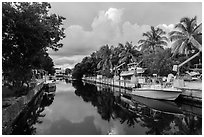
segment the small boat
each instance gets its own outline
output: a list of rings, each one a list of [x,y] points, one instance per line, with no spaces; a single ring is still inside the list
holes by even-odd
[[[46,92],[50,93],[54,93],[56,90],[56,82],[52,80],[47,80],[46,82],[45,80],[44,87],[46,91]]]
[[[172,88],[164,88],[157,86],[153,86],[155,87],[149,87],[137,88],[133,88],[132,93],[133,95],[149,98],[163,100],[170,100],[172,101],[176,99],[182,92],[182,90],[176,88],[170,87]]]

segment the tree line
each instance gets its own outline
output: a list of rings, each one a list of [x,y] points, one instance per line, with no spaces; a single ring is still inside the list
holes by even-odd
[[[49,47],[50,48],[56,51],[64,45],[60,41],[65,37],[64,28],[62,27],[63,23],[64,17],[54,14],[50,14],[48,10],[52,7],[49,3],[45,2],[40,3],[38,2],[3,2],[2,5],[2,71],[3,79],[5,83],[16,90],[20,90],[26,82],[28,88],[33,75],[33,69],[42,69],[46,71],[50,74],[52,74],[55,72],[54,68],[54,64],[52,59],[47,52]]]
[[[119,72],[114,69],[117,66],[123,63],[123,65],[120,71],[127,70],[127,64],[133,62],[140,63],[140,67],[147,68],[145,75],[151,75],[155,73],[161,76],[166,76],[170,73],[176,73],[172,71],[173,65],[177,65],[181,63],[188,58],[198,52],[201,52],[201,54],[180,69],[181,72],[184,72],[194,65],[200,63],[202,60],[202,51],[201,47],[202,43],[202,24],[197,24],[197,18],[195,17],[193,18],[185,17],[181,18],[179,23],[175,25],[175,29],[168,34],[160,28],[151,26],[151,29],[143,34],[143,39],[139,40],[137,46],[131,42],[127,42],[124,44],[120,43],[116,46],[111,45],[104,45],[98,50],[94,52],[89,56],[84,57],[80,63],[76,64],[73,70],[72,74],[73,78],[81,79],[83,75],[95,75],[99,74],[103,75],[107,77],[113,77],[113,75],[118,75]],[[169,42],[172,43],[171,47],[167,47]]]

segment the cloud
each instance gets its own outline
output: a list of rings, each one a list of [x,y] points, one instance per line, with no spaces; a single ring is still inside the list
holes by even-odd
[[[76,63],[81,62],[84,57],[84,55],[75,55],[67,57],[68,56],[63,56],[59,55],[61,56],[55,55],[51,55],[51,56],[54,62],[55,66],[55,67],[59,68],[59,67],[64,69],[67,68],[73,68]]]
[[[120,38],[124,41],[122,41],[123,43],[127,41],[132,41],[133,43],[133,44],[137,45],[137,43],[141,38],[142,40],[142,34],[145,32],[150,30],[150,26],[146,25],[143,25],[139,26],[139,25],[135,23],[136,24],[131,24],[131,23],[127,21],[127,22],[124,23],[122,29],[122,38]]]
[[[137,23],[133,24],[128,21],[124,21],[122,20],[122,16],[125,10],[124,9],[110,8],[106,11],[99,11],[97,16],[94,18],[92,23],[91,24],[91,30],[87,31],[82,26],[78,25],[72,25],[67,28],[65,32],[66,34],[66,38],[61,41],[64,45],[62,49],[61,49],[57,52],[51,51],[49,50],[51,57],[55,56],[54,60],[55,64],[59,66],[68,67],[66,66],[72,67],[77,63],[81,61],[82,58],[89,55],[93,52],[97,50],[102,46],[106,44],[117,46],[119,42],[120,43],[124,43],[123,44],[128,41],[132,41],[134,45],[137,45],[138,40],[143,39],[142,34],[150,30],[150,26],[146,25],[138,25]],[[166,30],[170,31],[172,27],[171,23],[170,25],[160,24],[162,25],[158,25]]]
[[[119,34],[120,34],[118,23],[121,21],[122,9],[117,9],[111,8],[107,11],[100,11],[97,17],[95,17],[91,25],[93,30],[89,31],[85,31],[82,26],[76,25],[71,25],[71,26],[67,28],[65,32],[67,37],[63,40],[61,41],[64,45],[62,49],[61,49],[57,52],[49,51],[51,55],[65,56],[82,55],[88,55],[99,48],[102,45],[110,43],[112,39],[113,39]]]
[[[168,33],[173,30],[174,30],[174,26],[176,25],[172,24],[167,25],[165,24],[160,24],[156,27],[158,27],[162,29],[167,33]]]

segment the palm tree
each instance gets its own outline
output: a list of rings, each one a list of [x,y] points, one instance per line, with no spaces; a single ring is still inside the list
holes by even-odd
[[[152,51],[154,54],[155,52],[155,48],[157,47],[164,48],[161,46],[167,46],[168,38],[164,35],[167,33],[160,28],[156,28],[156,29],[152,26],[151,25],[151,30],[145,33],[143,33],[143,37],[144,36],[147,38],[145,39],[139,40],[138,42],[139,46],[137,47],[141,48],[141,51],[147,51],[145,50]]]
[[[126,42],[125,47],[123,44],[119,43],[119,47],[121,52],[119,55],[119,64],[124,63],[129,64],[127,63],[134,62],[138,62],[138,58],[136,57],[139,57],[140,53],[140,52],[135,49],[135,46],[132,45],[132,42],[128,43],[130,42]]]
[[[113,53],[112,49],[113,48],[111,48],[107,45],[104,46],[103,45],[97,53],[98,57],[101,58],[101,59],[97,65],[97,69],[101,69],[101,73],[103,71],[108,71],[112,70],[113,67],[112,62],[112,56],[113,58],[112,51]]]
[[[188,56],[188,55],[192,50],[199,49],[201,52],[201,45],[200,45],[202,41],[201,42],[202,32],[202,26],[201,24],[197,25],[197,20],[196,15],[195,17],[191,19],[187,17],[182,18],[179,23],[175,25],[175,29],[177,30],[172,31],[169,33],[170,39],[173,43],[171,48],[172,50],[173,56],[180,53],[181,54],[186,54],[187,58]]]

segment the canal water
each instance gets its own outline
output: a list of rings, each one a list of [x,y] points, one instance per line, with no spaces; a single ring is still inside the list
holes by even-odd
[[[97,86],[77,81],[58,81],[56,87],[56,92],[52,94],[46,94],[38,101],[25,113],[17,120],[13,127],[13,134],[58,135],[106,135],[110,134],[125,135],[134,135],[171,134],[182,134],[193,135],[202,134],[202,110],[201,106],[192,106],[184,103],[160,101],[136,97],[121,96],[121,93],[126,92],[116,88]]]

